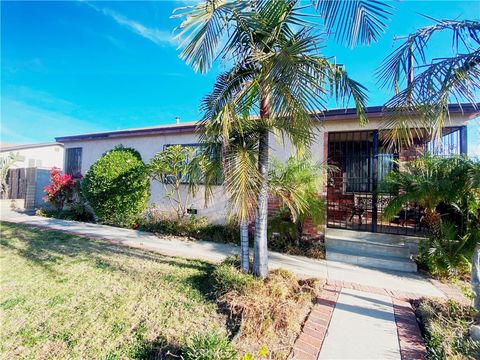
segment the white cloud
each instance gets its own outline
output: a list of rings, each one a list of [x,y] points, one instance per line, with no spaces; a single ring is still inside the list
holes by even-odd
[[[172,33],[155,28],[148,27],[137,21],[131,19],[117,12],[107,8],[100,8],[88,2],[83,2],[95,10],[111,18],[118,24],[126,28],[132,32],[149,40],[158,45],[163,46],[167,45],[172,46],[176,46],[177,42],[173,37]]]

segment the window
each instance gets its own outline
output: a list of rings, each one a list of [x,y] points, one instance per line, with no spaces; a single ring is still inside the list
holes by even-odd
[[[425,146],[425,150],[434,155],[439,156],[448,156],[457,155],[461,154],[461,129],[457,128],[444,128],[442,136],[440,140],[433,140],[428,142]]]
[[[192,144],[172,144],[164,145],[164,150],[169,147],[172,146],[181,145],[182,147],[186,147],[193,148],[193,151],[191,152],[191,156],[194,157],[196,156],[204,150],[204,145],[196,143]],[[215,185],[221,185],[223,182],[223,173],[219,173],[216,178],[214,182]],[[210,155],[212,158],[220,156],[220,150],[218,147],[214,153]],[[167,182],[171,181],[169,176],[167,175],[169,174],[164,174],[164,182],[169,183]],[[187,180],[186,176],[182,176],[182,183],[184,184],[188,183],[188,178]],[[200,182],[200,184],[204,184],[203,178]],[[191,159],[187,159],[187,163],[191,161]]]
[[[77,177],[81,175],[82,152],[82,148],[67,148],[65,154],[65,173],[70,175],[74,177]]]
[[[333,164],[340,169],[343,192],[350,193],[373,192],[375,182],[380,183],[385,177],[395,166],[395,160],[399,157],[387,148],[381,140],[379,140],[378,153],[375,158],[373,148],[373,133],[368,131],[360,131],[356,132],[347,132],[335,133],[333,132],[329,134],[329,148],[328,152],[329,160],[329,164]],[[374,180],[374,169],[375,159],[377,160],[377,175]]]

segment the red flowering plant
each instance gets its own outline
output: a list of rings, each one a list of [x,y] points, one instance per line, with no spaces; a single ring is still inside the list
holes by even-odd
[[[62,210],[66,202],[72,202],[75,191],[77,185],[75,179],[70,175],[66,174],[62,174],[60,168],[54,167],[50,172],[51,184],[44,187],[44,192],[47,194],[44,198],[45,201],[50,203],[58,210]]]

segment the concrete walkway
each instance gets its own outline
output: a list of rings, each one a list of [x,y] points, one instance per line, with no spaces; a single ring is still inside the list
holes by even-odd
[[[145,232],[102,225],[32,216],[9,211],[0,213],[0,220],[64,231],[77,235],[106,240],[122,245],[154,251],[169,256],[176,256],[189,259],[197,259],[212,262],[220,262],[228,256],[239,253],[239,246],[203,241],[185,241],[162,238]],[[334,281],[347,282],[361,284],[365,286],[389,289],[393,291],[406,292],[429,296],[444,297],[444,294],[425,278],[417,274],[389,272],[363,268],[331,261],[309,259],[305,257],[286,255],[270,251],[269,256],[270,268],[285,268],[301,277],[316,277]]]
[[[396,325],[392,301],[390,297],[378,295],[350,289],[343,288],[340,292],[318,360],[341,359],[400,360],[401,358]]]

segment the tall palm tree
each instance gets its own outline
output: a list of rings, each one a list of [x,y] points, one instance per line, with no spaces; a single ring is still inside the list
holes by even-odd
[[[377,72],[379,84],[383,87],[395,92],[394,96],[385,104],[385,108],[392,114],[385,125],[389,128],[394,128],[389,132],[388,141],[395,146],[403,142],[410,146],[415,136],[423,136],[427,129],[426,135],[432,138],[441,138],[442,129],[448,119],[448,105],[450,101],[471,103],[474,107],[478,106],[480,86],[480,21],[466,20],[461,21],[453,20],[434,20],[434,25],[424,27],[409,35],[405,39],[383,62]],[[439,33],[451,33],[451,46],[444,46],[445,49],[450,48],[452,52],[444,57],[429,60],[427,49],[432,39]],[[414,69],[420,71],[414,77]]]
[[[182,8],[177,15],[185,19],[178,29],[178,36],[183,39],[181,57],[197,71],[206,72],[217,59],[233,65],[231,69],[218,77],[213,90],[203,103],[204,123],[210,122],[216,124],[221,144],[229,144],[231,129],[237,129],[240,133],[247,123],[254,122],[257,135],[257,169],[259,180],[255,205],[256,213],[254,252],[254,273],[263,278],[268,275],[267,226],[269,135],[275,133],[290,140],[295,147],[307,149],[314,139],[311,127],[311,114],[325,108],[325,101],[331,94],[346,102],[352,97],[361,122],[366,122],[364,111],[366,100],[365,90],[361,85],[349,78],[345,70],[320,54],[320,43],[324,36],[307,14],[302,12],[305,7],[296,0],[262,0],[240,1],[210,0],[193,6]],[[378,1],[345,1],[313,1],[323,19],[327,30],[336,34],[337,39],[353,44],[374,42],[385,26],[384,20],[388,18],[390,7]]]

